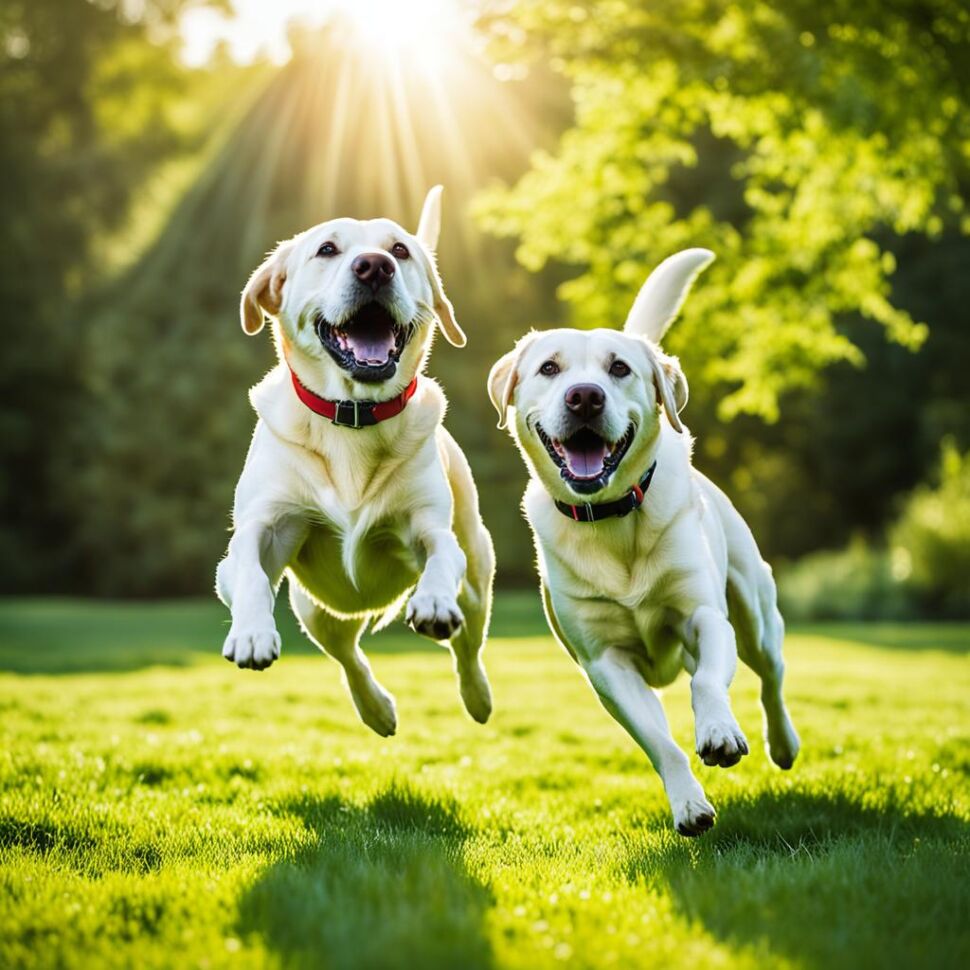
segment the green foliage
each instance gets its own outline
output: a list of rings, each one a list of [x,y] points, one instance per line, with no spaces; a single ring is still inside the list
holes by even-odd
[[[842,619],[873,619],[894,620],[916,617],[970,617],[970,455],[961,454],[951,439],[944,442],[937,485],[921,485],[908,496],[896,521],[889,528],[886,544],[874,545],[857,536],[845,550],[813,553],[779,571],[779,595],[782,611],[789,620]]]
[[[37,586],[39,573],[51,580],[70,566],[70,544],[63,541],[71,525],[63,503],[64,491],[50,460],[64,442],[61,431],[75,419],[81,386],[79,370],[84,333],[71,305],[100,276],[99,241],[124,224],[132,197],[160,161],[174,154],[187,136],[184,121],[175,115],[186,75],[172,56],[171,23],[186,3],[179,0],[133,4],[52,0],[9,0],[0,11],[0,193],[0,247],[5,255],[0,294],[8,329],[0,371],[0,393],[9,404],[0,415],[0,517],[17,527],[3,530],[0,549],[6,587]]]
[[[910,496],[899,519],[889,533],[893,556],[900,564],[899,568],[932,608],[946,615],[970,616],[970,453],[961,454],[952,441],[946,441],[943,447],[938,486],[922,485]]]
[[[860,537],[843,550],[817,552],[805,556],[795,564],[779,570],[779,606],[788,621],[813,620],[854,620],[875,619],[890,620],[911,619],[919,614],[919,604],[911,588],[903,580],[897,558],[895,571],[893,558],[885,550],[872,547]]]
[[[836,326],[841,316],[857,313],[882,325],[890,339],[915,349],[926,338],[926,328],[891,301],[889,278],[896,266],[886,233],[938,236],[948,227],[968,230],[964,192],[970,170],[970,113],[967,106],[970,18],[959,0],[924,3],[768,2],[610,0],[581,6],[565,0],[510,5],[488,20],[498,54],[510,57],[550,56],[571,83],[576,124],[563,135],[556,151],[536,153],[530,171],[511,189],[496,188],[484,197],[477,212],[490,231],[519,239],[518,258],[533,270],[554,259],[581,271],[559,289],[581,326],[618,326],[649,268],[678,248],[705,245],[718,254],[669,341],[696,379],[728,385],[718,407],[722,418],[748,411],[774,421],[784,391],[814,386],[821,368],[838,361],[862,362],[861,352]]]
[[[601,709],[578,671],[547,635],[493,640],[486,655],[498,705],[489,726],[474,725],[462,712],[449,660],[440,650],[374,654],[375,672],[399,698],[402,715],[398,736],[380,740],[358,722],[335,665],[321,656],[294,655],[297,634],[285,635],[281,662],[263,675],[239,671],[218,657],[224,623],[206,606],[100,607],[100,642],[73,643],[71,632],[91,625],[91,604],[59,604],[62,643],[34,604],[0,602],[0,648],[14,624],[20,653],[74,655],[69,673],[37,661],[45,676],[0,674],[0,963],[5,969],[206,966],[214,968],[486,967],[532,970],[557,966],[836,970],[964,967],[970,959],[965,921],[970,823],[966,717],[968,627],[852,627],[788,637],[788,693],[805,751],[790,774],[771,767],[758,740],[758,684],[743,668],[732,691],[736,713],[752,743],[752,754],[732,770],[696,768],[719,811],[717,826],[691,843],[672,832],[663,787],[644,756]],[[693,722],[685,677],[664,693],[674,736],[690,751]],[[516,621],[542,624],[535,595],[510,604]],[[497,624],[508,626],[510,603],[498,597]],[[191,666],[170,666],[181,651],[195,655]],[[126,659],[110,673],[102,665],[107,654]]]

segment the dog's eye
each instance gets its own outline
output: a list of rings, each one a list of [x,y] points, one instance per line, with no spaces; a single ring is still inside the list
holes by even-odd
[[[632,369],[624,361],[617,359],[611,365],[609,369],[610,374],[615,377],[622,378],[630,375]]]
[[[550,377],[557,375],[560,371],[559,365],[554,360],[547,360],[540,366],[539,373],[545,376]]]
[[[392,254],[398,259],[408,259],[410,255],[408,248],[403,243],[395,243],[391,250]]]
[[[336,245],[331,241],[326,241],[319,248],[316,255],[319,257],[331,257],[337,255],[339,251]]]

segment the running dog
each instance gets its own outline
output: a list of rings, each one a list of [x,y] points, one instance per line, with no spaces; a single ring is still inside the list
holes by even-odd
[[[545,613],[553,634],[581,667],[603,705],[644,750],[663,780],[677,830],[687,836],[699,835],[714,824],[715,811],[691,769],[688,758],[672,739],[656,689],[670,683],[683,667],[690,673],[697,753],[705,764],[730,767],[748,753],[748,743],[732,712],[728,694],[738,656],[759,675],[769,756],[780,768],[791,768],[800,746],[783,700],[782,623],[771,569],[762,559],[750,530],[723,492],[691,466],[692,440],[678,416],[687,402],[688,386],[677,359],[665,354],[657,345],[675,317],[696,275],[714,258],[708,250],[691,249],[665,260],[644,283],[622,331],[557,329],[530,333],[492,367],[487,386],[502,426],[508,426],[531,474],[523,505],[535,539]]]

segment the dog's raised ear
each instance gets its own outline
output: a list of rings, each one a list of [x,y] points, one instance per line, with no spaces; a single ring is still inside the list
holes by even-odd
[[[507,415],[519,378],[518,369],[521,357],[535,335],[531,332],[518,341],[515,347],[496,362],[491,369],[487,383],[489,397],[499,416],[498,429],[504,429],[507,425]]]
[[[669,257],[656,267],[644,283],[635,300],[624,325],[623,331],[645,337],[655,343],[659,343],[680,309],[697,275],[716,258],[711,251],[703,248],[691,248]]]
[[[687,404],[689,391],[687,381],[679,362],[678,358],[665,354],[656,347],[648,346],[648,354],[653,374],[653,379],[657,394],[658,401],[662,403],[670,423],[676,432],[683,433],[684,427],[679,418],[679,414]]]
[[[240,306],[240,317],[242,328],[248,335],[255,335],[263,329],[265,313],[277,316],[282,305],[283,288],[286,278],[286,261],[293,244],[288,241],[278,245],[251,275],[242,292]]]
[[[440,233],[441,221],[441,201],[443,186],[439,184],[429,190],[424,201],[416,234],[416,238],[432,253],[436,252]]]
[[[436,185],[429,190],[424,202],[418,227],[415,236],[421,245],[425,259],[426,269],[433,295],[433,308],[444,336],[453,346],[464,347],[468,340],[456,321],[453,305],[445,294],[442,282],[437,269],[435,254],[440,233],[441,219],[441,200],[443,189],[442,185]]]

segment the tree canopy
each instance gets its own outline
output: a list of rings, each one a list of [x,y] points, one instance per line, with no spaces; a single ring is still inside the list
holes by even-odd
[[[877,322],[892,341],[915,350],[926,339],[927,327],[892,299],[893,239],[916,233],[931,238],[970,231],[966,202],[970,153],[970,10],[958,0],[735,2],[727,0],[606,0],[580,5],[564,0],[538,0],[505,6],[485,19],[497,56],[524,61],[547,58],[569,80],[576,118],[553,151],[535,153],[529,171],[511,189],[495,188],[480,203],[481,224],[498,235],[517,237],[519,262],[533,270],[555,260],[574,272],[559,290],[578,326],[617,326],[650,268],[673,251],[696,244],[713,249],[718,256],[668,340],[698,378],[722,389],[718,409],[723,418],[745,412],[776,420],[781,396],[793,388],[814,386],[822,369],[841,360],[861,364],[864,355],[839,322],[854,314]]]

